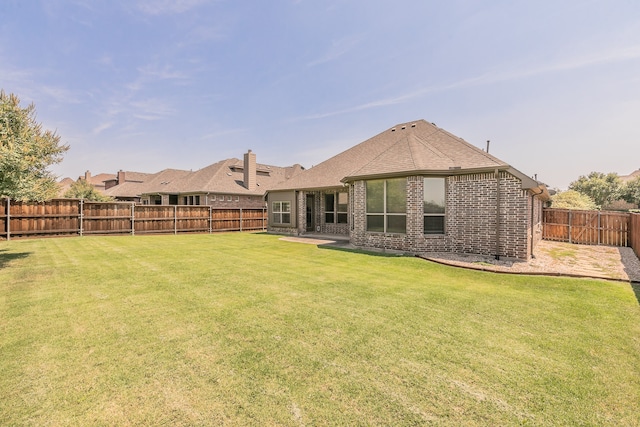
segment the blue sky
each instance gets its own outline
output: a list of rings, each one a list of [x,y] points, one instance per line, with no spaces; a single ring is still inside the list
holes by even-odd
[[[0,88],[18,95],[24,103],[35,102],[39,122],[58,133],[71,147],[62,163],[51,168],[57,175],[75,178],[85,171],[115,173],[120,169],[154,173],[164,168],[195,169],[254,150],[260,163],[283,166],[295,163],[312,166],[396,124],[424,118],[481,148],[491,139],[490,152],[525,173],[561,189],[580,176],[595,171],[628,174],[640,167],[640,2],[617,0],[460,1],[398,0],[390,1],[304,0],[238,1],[178,0],[0,0]]]

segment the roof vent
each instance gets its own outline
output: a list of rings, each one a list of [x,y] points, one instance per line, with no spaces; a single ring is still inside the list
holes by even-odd
[[[461,166],[453,166],[448,168],[450,169],[448,170],[460,170],[461,168]]]
[[[406,126],[402,126],[401,130],[402,128],[402,130],[406,129]]]
[[[410,126],[413,128],[417,127],[416,126],[416,123],[414,123]]]
[[[391,129],[392,132],[395,132],[396,130],[395,126],[394,128]]]

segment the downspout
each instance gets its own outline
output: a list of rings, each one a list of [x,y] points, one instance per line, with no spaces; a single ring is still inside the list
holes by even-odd
[[[499,170],[495,168],[496,184],[496,214],[495,247],[495,259],[498,260],[500,259],[500,204],[501,206],[500,199],[500,181]]]
[[[530,254],[532,258],[535,258],[534,253],[534,202],[534,198],[538,195],[542,194],[545,191],[541,188],[539,193],[533,193],[531,196],[531,231],[530,244],[531,252]]]

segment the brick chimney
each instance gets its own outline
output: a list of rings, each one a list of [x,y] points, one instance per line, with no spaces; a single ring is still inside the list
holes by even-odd
[[[257,170],[256,161],[256,155],[250,150],[244,155],[244,185],[248,190],[252,191],[256,189]]]
[[[84,175],[84,177],[85,181],[89,182],[91,178],[91,172],[88,170],[87,170]]]
[[[120,185],[124,183],[125,181],[125,173],[123,170],[119,170],[117,173],[117,184]]]

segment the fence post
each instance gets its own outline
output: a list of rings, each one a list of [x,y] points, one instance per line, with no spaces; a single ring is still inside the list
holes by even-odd
[[[209,205],[209,232],[211,235],[212,231],[212,211],[213,213],[212,207],[213,206]]]
[[[572,243],[572,212],[573,211],[569,210],[568,218],[569,218],[568,224],[568,228],[569,234],[568,239],[569,243]]]
[[[239,208],[239,215],[240,219],[239,224],[239,231],[242,232],[243,230],[243,226],[242,228],[243,223],[242,208]]]
[[[132,202],[131,207],[131,234],[132,236],[135,235],[135,202]]]
[[[602,231],[601,224],[601,211],[598,211],[597,226],[597,233],[598,235],[597,240],[597,244],[600,245],[601,243],[601,235]]]
[[[83,199],[80,199],[79,204],[80,217],[79,224],[79,234],[82,238],[83,234],[83,227],[84,213],[83,208],[84,206]]]
[[[263,205],[262,210],[262,231],[265,231],[265,208]]]
[[[10,206],[11,206],[10,202],[10,198],[9,197],[6,200],[7,204],[6,223],[6,227],[7,239],[9,242],[10,238]]]
[[[177,235],[177,205],[174,205],[174,235]]]

